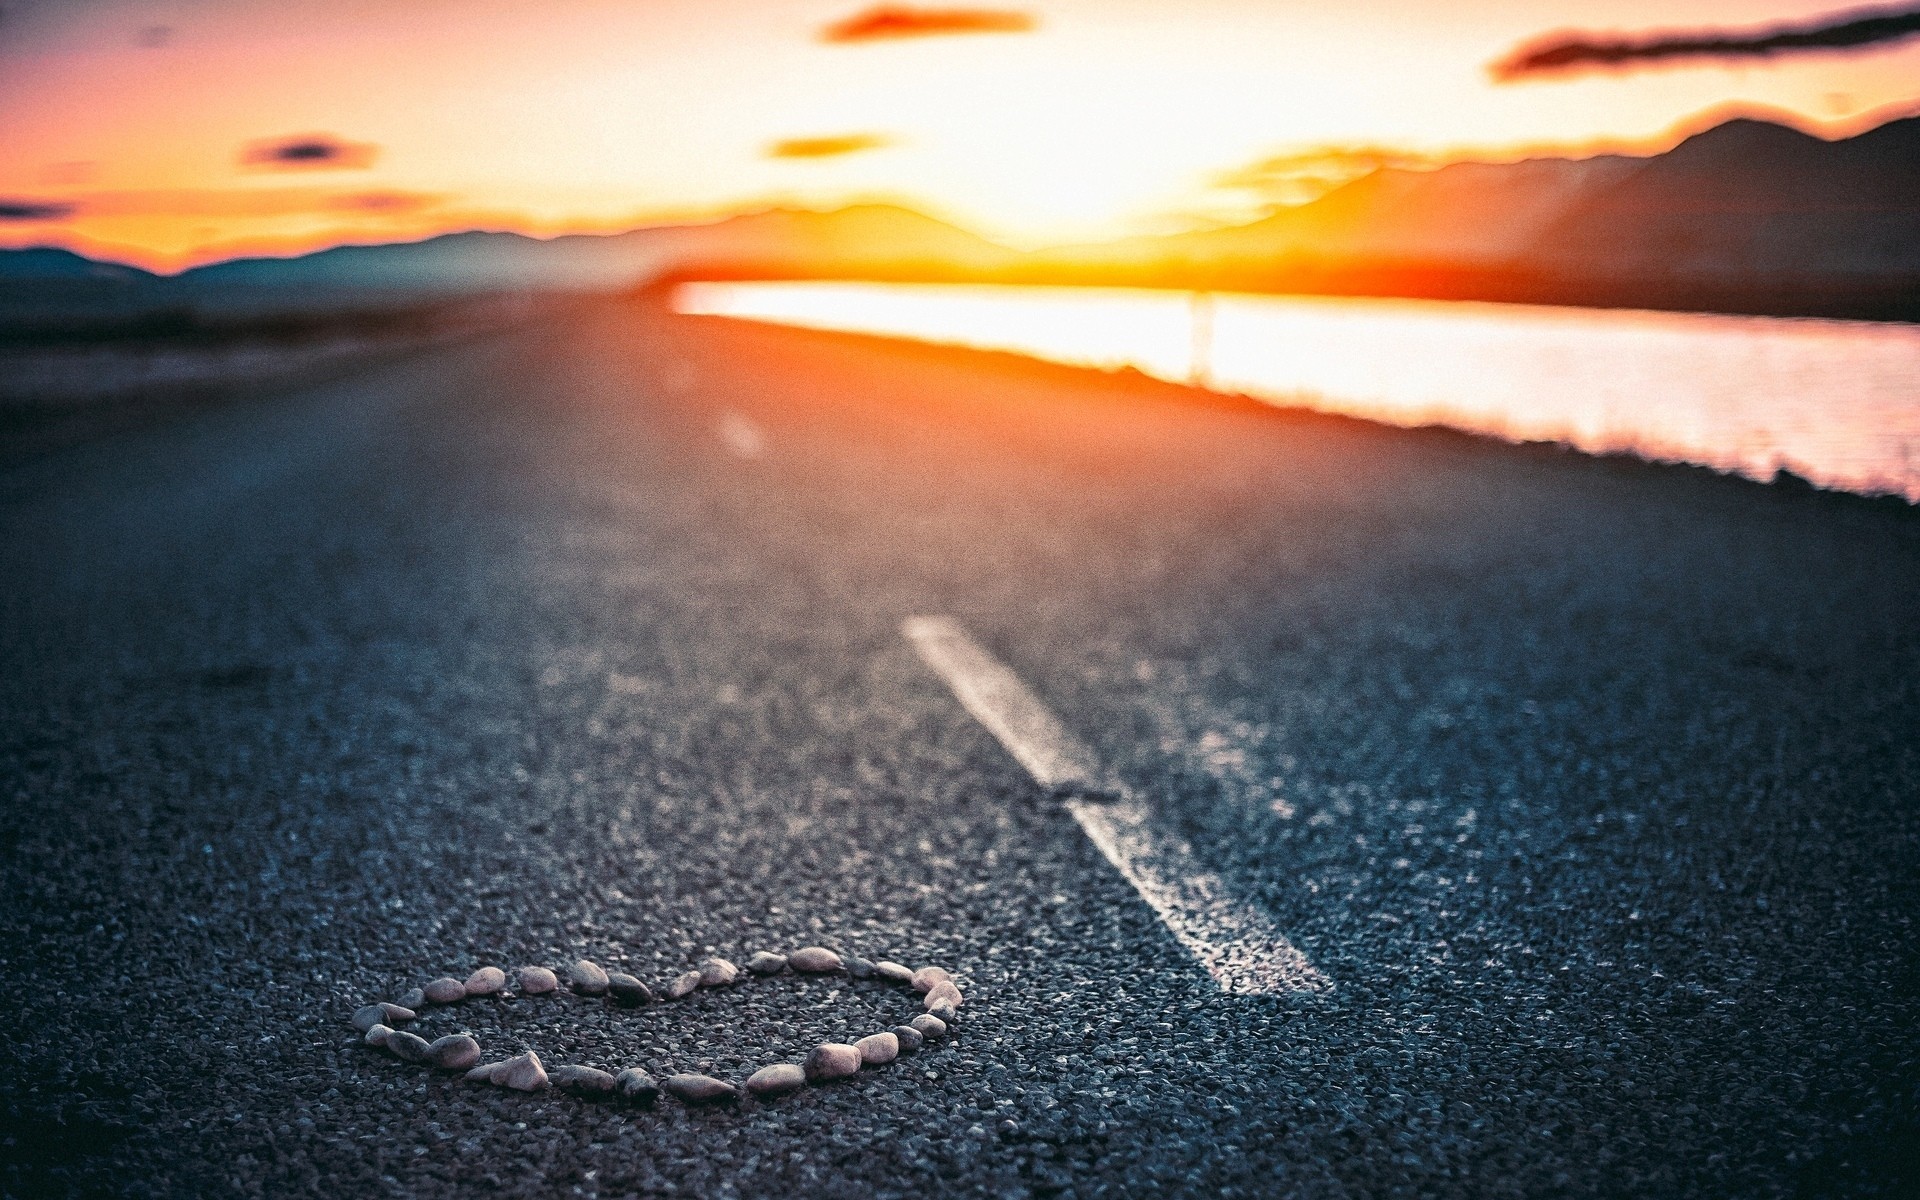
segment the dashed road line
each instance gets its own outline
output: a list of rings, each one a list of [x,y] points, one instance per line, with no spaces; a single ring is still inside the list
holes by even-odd
[[[1202,867],[1185,841],[1166,832],[1154,821],[1147,805],[1104,773],[1092,751],[1070,732],[1011,670],[999,662],[950,618],[921,616],[907,619],[901,629],[926,664],[947,683],[965,709],[986,727],[1042,787],[1067,795],[1066,807],[1095,846],[1149,904],[1171,932],[1226,993],[1241,995],[1276,995],[1325,990],[1331,984],[1259,908],[1234,895],[1218,875]]]
[[[767,452],[768,442],[766,434],[758,425],[739,413],[730,410],[721,414],[717,426],[717,433],[728,449],[741,458],[754,459],[762,457]]]

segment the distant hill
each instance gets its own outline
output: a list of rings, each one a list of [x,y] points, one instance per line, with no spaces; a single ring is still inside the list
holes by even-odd
[[[458,232],[413,243],[338,247],[297,257],[239,259],[190,270],[179,278],[194,284],[223,283],[448,289],[508,287],[616,289],[676,274],[735,276],[842,275],[909,277],[928,272],[987,271],[1006,264],[1012,252],[916,212],[890,206],[866,205],[826,212],[775,210],[733,217],[709,224],[651,227],[613,235],[572,235],[543,239],[502,232]]]
[[[131,266],[95,261],[68,250],[49,246],[13,250],[0,250],[0,282],[65,281],[105,281],[136,282],[156,278],[149,273]]]
[[[1026,264],[1029,276],[1287,291],[1321,291],[1796,314],[1920,318],[1920,118],[1899,119],[1847,140],[1826,141],[1774,122],[1741,117],[1696,134],[1662,155],[1453,164],[1432,170],[1381,169],[1305,204],[1242,227],[1046,252]]]
[[[644,228],[621,234],[540,239],[506,232],[459,232],[412,243],[339,247],[297,257],[240,259],[202,267],[161,285],[193,304],[216,303],[242,283],[290,295],[348,290],[619,289],[671,278],[824,278],[1132,284],[1146,286],[1454,298],[1920,320],[1920,118],[1899,119],[1849,139],[1827,141],[1780,123],[1742,117],[1721,123],[1658,155],[1539,158],[1507,163],[1460,162],[1429,170],[1382,168],[1301,206],[1240,227],[1020,254],[905,208],[870,204],[826,212],[772,210],[702,224]],[[153,280],[135,269],[95,263],[63,250],[0,251],[0,285],[24,281],[50,295],[57,281]]]

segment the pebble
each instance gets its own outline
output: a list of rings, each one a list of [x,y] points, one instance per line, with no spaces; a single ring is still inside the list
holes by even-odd
[[[478,1082],[493,1082],[493,1076],[499,1068],[505,1066],[503,1061],[476,1066],[468,1070],[463,1078],[467,1081]]]
[[[630,975],[622,973],[610,973],[607,977],[607,989],[612,999],[617,1003],[629,1007],[641,1005],[650,1002],[653,997],[650,989],[640,980]]]
[[[858,1072],[862,1064],[861,1052],[853,1045],[829,1042],[818,1045],[809,1053],[803,1068],[805,1076],[811,1081],[817,1082],[851,1076]]]
[[[500,992],[506,986],[506,977],[504,971],[496,967],[487,966],[478,969],[472,973],[464,983],[465,994],[470,997],[490,995]]]
[[[710,987],[730,986],[738,980],[740,972],[738,967],[730,961],[719,958],[708,958],[698,965],[701,986]]]
[[[958,1014],[954,1005],[947,998],[943,997],[930,1005],[926,1014],[947,1024],[954,1022]]]
[[[850,956],[845,961],[846,968],[850,976],[855,979],[868,979],[875,976],[875,964],[869,960],[855,956]]]
[[[356,1011],[351,1019],[352,1026],[364,1033],[376,1024],[383,1024],[392,1027],[416,1018],[416,1012],[401,1006],[385,1002],[381,1002],[366,1006]]]
[[[927,993],[938,983],[952,980],[951,974],[941,967],[927,966],[913,972],[909,981],[916,992]]]
[[[441,1037],[428,1046],[429,1061],[436,1067],[449,1070],[465,1070],[474,1066],[482,1055],[480,1045],[472,1036],[464,1034],[454,1034]]]
[[[384,1046],[388,1038],[395,1030],[383,1024],[376,1023],[365,1032],[364,1043],[373,1046]]]
[[[547,968],[538,966],[521,967],[517,973],[517,987],[521,994],[530,996],[551,993],[557,989],[558,981],[554,972]]]
[[[911,983],[914,975],[912,969],[898,963],[887,960],[880,960],[874,964],[875,972],[878,977],[889,982],[905,984]]]
[[[409,990],[401,996],[397,1002],[398,1006],[413,1010],[424,1008],[427,1002],[425,993],[423,989],[416,987]]]
[[[418,1063],[427,1061],[429,1053],[429,1043],[419,1036],[403,1031],[390,1031],[382,1044],[391,1053],[405,1062]]]
[[[608,991],[608,977],[606,972],[590,960],[582,959],[575,962],[568,970],[568,980],[573,991],[581,995],[596,996],[604,994]]]
[[[795,971],[806,973],[829,973],[839,970],[842,966],[842,961],[839,955],[830,950],[815,946],[794,951],[789,957],[789,963]]]
[[[613,1095],[616,1084],[614,1076],[605,1071],[590,1067],[577,1065],[562,1065],[554,1067],[549,1074],[552,1084],[559,1089],[583,1098],[603,1098]]]
[[[490,1081],[496,1085],[527,1092],[540,1091],[549,1085],[549,1077],[536,1053],[529,1051],[518,1056],[495,1065]]]
[[[914,1017],[909,1023],[910,1027],[918,1031],[926,1041],[939,1041],[946,1037],[948,1031],[945,1021],[933,1014],[924,1014]]]
[[[747,964],[747,970],[756,975],[766,976],[777,974],[786,968],[789,959],[784,955],[760,950],[751,956]]]
[[[618,1095],[629,1102],[649,1108],[657,1099],[659,1086],[651,1075],[642,1069],[635,1067],[622,1070],[615,1078],[615,1090]]]
[[[688,1104],[703,1104],[723,1102],[738,1099],[738,1090],[732,1085],[713,1077],[700,1074],[674,1074],[663,1080],[663,1088],[677,1098]]]
[[[695,991],[700,986],[700,973],[696,971],[690,971],[679,976],[669,984],[666,993],[669,999],[681,999]]]
[[[807,1082],[806,1070],[798,1064],[780,1063],[764,1067],[753,1073],[746,1081],[746,1090],[758,1096],[770,1096],[783,1094],[802,1088]]]
[[[383,1004],[375,1004],[362,1007],[355,1011],[350,1020],[351,1025],[358,1031],[365,1033],[377,1025],[388,1025]]]
[[[925,1006],[930,1012],[936,1003],[943,999],[957,1009],[963,1004],[962,992],[950,980],[939,982],[925,994]]]
[[[429,982],[423,990],[426,1000],[434,1004],[444,1005],[453,1003],[465,998],[467,993],[463,982],[449,977],[442,977]]]
[[[898,1057],[901,1048],[897,1036],[891,1032],[880,1032],[862,1037],[854,1043],[864,1065],[878,1065],[892,1062]]]
[[[895,1026],[891,1031],[898,1041],[900,1053],[914,1053],[920,1049],[925,1039],[921,1031],[909,1025]]]

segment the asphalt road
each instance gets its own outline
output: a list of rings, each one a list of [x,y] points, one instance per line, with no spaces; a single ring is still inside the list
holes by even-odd
[[[0,473],[0,996],[0,1190],[32,1195],[1085,1196],[1915,1195],[1920,1178],[1920,518],[1908,509],[1214,400],[1155,383],[956,351],[672,316],[628,301],[59,452]],[[352,1044],[351,1010],[443,974],[587,956],[659,984],[702,958],[813,944],[953,969],[969,993],[954,1041],[848,1081],[731,1109],[638,1111],[472,1085]],[[1259,910],[1330,984],[1321,992],[1227,995],[1072,819],[966,711],[900,632],[909,615],[948,616],[1015,673],[1236,899]],[[624,1013],[587,1000],[475,1001],[418,1022],[557,1061],[725,1075],[909,1016],[912,999],[869,982],[781,978]]]

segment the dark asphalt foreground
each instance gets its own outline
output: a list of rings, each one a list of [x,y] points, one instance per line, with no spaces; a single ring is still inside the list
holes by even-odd
[[[1137,1196],[1911,1195],[1920,1189],[1920,817],[1920,518],[1901,508],[1211,400],[1160,385],[956,351],[674,317],[632,301],[44,458],[0,476],[3,832],[0,842],[0,1058],[6,1195]],[[970,985],[957,1041],[850,1081],[728,1111],[632,1111],[463,1083],[352,1045],[351,1010],[442,974],[587,955],[659,984],[705,956],[809,944],[950,967]],[[1321,999],[1223,997],[1073,823],[962,710],[897,631],[910,613],[951,614],[1012,668],[1335,983]],[[877,984],[779,978],[628,1014],[583,1000],[477,1001],[421,1019],[428,1036],[469,1027],[492,1052],[728,1075],[905,1018],[911,998]],[[737,458],[713,429],[729,409],[766,430],[765,457]]]

